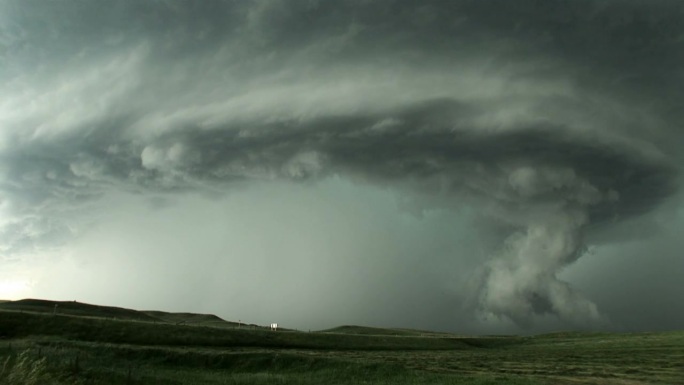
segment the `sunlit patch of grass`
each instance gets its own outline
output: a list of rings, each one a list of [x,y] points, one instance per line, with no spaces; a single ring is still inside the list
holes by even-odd
[[[48,369],[45,357],[39,358],[31,354],[30,350],[24,350],[17,356],[8,356],[4,358],[0,372],[0,384],[15,385],[39,385],[62,384]]]

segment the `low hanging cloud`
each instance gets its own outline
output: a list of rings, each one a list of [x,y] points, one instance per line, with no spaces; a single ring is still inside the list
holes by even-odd
[[[9,64],[0,93],[0,140],[2,212],[1,252],[9,256],[40,245],[66,247],[94,224],[109,195],[122,192],[151,196],[195,193],[220,194],[257,183],[285,181],[312,185],[335,177],[398,191],[415,198],[416,209],[474,207],[504,239],[498,250],[483,258],[472,298],[477,312],[531,327],[538,318],[550,315],[575,326],[600,325],[608,322],[598,306],[558,276],[565,268],[587,255],[587,237],[648,214],[677,196],[681,114],[675,103],[681,96],[681,5],[668,2],[650,4],[621,1],[550,2],[539,8],[531,2],[424,2],[419,5],[387,1],[338,3],[261,1],[237,3],[223,2],[190,6],[172,2],[145,3],[121,1],[105,14],[86,4],[5,1],[2,32],[3,62]],[[44,18],[53,32],[50,36],[41,25]]]

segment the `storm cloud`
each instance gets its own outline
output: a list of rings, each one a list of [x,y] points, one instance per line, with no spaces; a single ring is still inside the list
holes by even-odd
[[[599,249],[634,242],[634,231],[651,243],[684,225],[678,209],[682,142],[681,120],[684,6],[673,1],[485,1],[419,2],[214,1],[195,4],[173,1],[72,2],[2,1],[0,16],[3,71],[0,92],[0,249],[8,283],[20,275],[35,288],[27,293],[76,296],[91,289],[107,265],[144,295],[129,306],[155,306],[181,291],[170,282],[182,282],[185,307],[229,306],[230,312],[267,320],[269,311],[302,326],[351,322],[471,331],[541,330],[545,327],[619,328],[614,316],[573,285],[573,266],[601,259]],[[269,283],[292,295],[312,292],[301,303],[273,304],[263,286]],[[81,284],[65,285],[46,270],[73,276],[68,263],[76,263]],[[251,293],[224,306],[215,292],[239,290]],[[683,288],[677,279],[651,293],[665,298]],[[335,268],[357,284],[323,282]],[[675,305],[659,311],[681,321],[684,309]],[[271,224],[268,213],[294,225],[289,229]],[[639,329],[671,326],[639,321]],[[305,271],[285,268],[288,261],[306,266]],[[406,311],[418,303],[422,316]],[[311,228],[316,213],[326,220]],[[381,302],[382,314],[367,315]],[[667,256],[678,246],[667,240]],[[344,202],[350,210],[329,208]],[[337,316],[310,315],[317,310]],[[366,232],[346,230],[361,225]],[[165,264],[171,272],[154,271]],[[104,292],[123,286],[114,282]]]

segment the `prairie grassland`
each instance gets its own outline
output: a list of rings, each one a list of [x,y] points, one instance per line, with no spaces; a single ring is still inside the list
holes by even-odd
[[[380,330],[373,336],[371,328],[360,328],[362,335],[351,334],[352,329],[346,328],[345,333],[301,332],[217,328],[57,315],[0,311],[0,364],[4,363],[0,377],[0,384],[293,384],[539,384],[612,384],[616,385],[659,384],[684,384],[684,332],[615,334],[605,333],[562,333],[529,337],[460,337],[438,334],[427,336],[422,332],[387,335],[392,329]]]
[[[247,348],[228,351],[213,349],[127,346],[95,343],[83,343],[46,338],[12,340],[12,347],[5,346],[2,353],[7,369],[4,374],[0,374],[0,384],[193,384],[452,384],[489,385],[500,384],[517,385],[542,383],[514,376],[501,376],[436,373],[405,368],[395,363],[381,361],[364,363],[333,357],[316,356],[295,351]]]

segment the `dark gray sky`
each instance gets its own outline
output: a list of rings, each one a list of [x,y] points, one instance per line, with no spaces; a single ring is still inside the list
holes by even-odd
[[[445,330],[466,333],[527,333],[561,329],[653,330],[683,328],[684,211],[680,194],[684,119],[684,3],[664,0],[374,1],[84,1],[0,0],[0,297],[65,299],[146,309],[211,312],[228,319],[306,329],[351,324]]]

